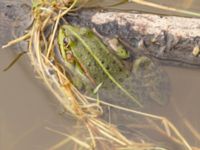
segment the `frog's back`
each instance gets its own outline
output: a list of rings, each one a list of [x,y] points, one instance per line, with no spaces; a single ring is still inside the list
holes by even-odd
[[[73,51],[74,55],[78,58],[81,64],[83,64],[91,76],[95,80],[97,85],[103,82],[110,84],[108,75],[104,72],[108,70],[109,74],[117,80],[121,80],[129,75],[129,70],[125,69],[123,65],[114,54],[110,52],[107,48],[100,40],[97,36],[95,36],[93,32],[89,30],[86,30],[86,31],[82,33],[81,37],[85,43],[92,43],[88,46],[92,51],[93,52],[88,51],[83,44],[84,43],[78,42],[73,47]],[[103,68],[104,67],[105,70],[104,71]]]

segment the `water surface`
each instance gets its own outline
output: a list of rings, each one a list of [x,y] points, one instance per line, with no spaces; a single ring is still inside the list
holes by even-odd
[[[60,110],[56,103],[56,99],[46,88],[41,80],[37,79],[33,68],[27,56],[23,56],[13,68],[6,72],[0,71],[0,149],[5,150],[41,150],[48,149],[53,145],[66,137],[51,132],[45,129],[47,127],[67,133],[71,133],[75,132],[74,126],[77,122],[73,119],[59,114]],[[161,115],[166,117],[176,125],[177,127],[191,143],[197,146],[200,146],[200,142],[191,134],[183,123],[183,118],[187,119],[192,124],[196,130],[200,132],[200,122],[199,118],[200,110],[199,108],[200,104],[199,98],[200,98],[200,69],[190,69],[175,67],[164,67],[170,79],[171,85],[171,96],[170,103],[163,107],[158,107],[154,109],[146,110],[152,113]],[[13,38],[13,33],[11,29],[17,24],[11,25],[9,22],[9,18],[3,18],[2,13],[1,12],[1,19],[4,24],[1,23],[0,30],[1,34],[0,45]],[[16,56],[16,49],[21,49],[20,45],[11,48],[0,50],[0,70],[3,70],[7,64]],[[171,1],[174,6],[199,11],[200,1],[189,1],[185,1],[179,5],[181,0],[176,0],[175,3]],[[63,149],[70,149],[70,146],[60,148]],[[165,1],[160,1],[161,3]]]

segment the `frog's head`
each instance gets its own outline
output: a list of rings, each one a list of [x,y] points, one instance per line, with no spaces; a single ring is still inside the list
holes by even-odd
[[[90,33],[92,31],[88,28],[75,26],[67,25],[63,25],[62,28],[62,30],[63,28],[66,35],[67,36],[72,36],[74,32],[75,33],[79,33],[79,35],[82,35]]]
[[[64,37],[68,39],[71,39],[69,38],[74,37],[74,33],[73,35],[74,32],[79,33],[80,31],[78,30],[81,30],[77,27],[69,25],[63,25],[61,28],[62,33],[64,33]]]
[[[80,33],[80,29],[77,27],[69,25],[64,25],[60,27],[58,37],[59,45],[62,47],[66,47],[64,46],[68,45],[72,46],[74,42],[75,44],[77,39],[76,37],[75,39],[74,32],[76,33]]]
[[[79,36],[84,36],[82,35],[86,36],[90,36],[92,32],[89,28],[75,26],[67,25],[63,25],[60,30],[61,32],[59,33],[59,36],[63,38],[61,39],[65,42],[73,42],[77,40],[76,35],[74,35],[78,33]]]

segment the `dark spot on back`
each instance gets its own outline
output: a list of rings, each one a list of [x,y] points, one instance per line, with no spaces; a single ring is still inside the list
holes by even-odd
[[[109,64],[107,67],[106,65],[106,70],[110,70]]]
[[[125,88],[127,89],[131,89],[130,88],[129,84],[125,84]]]
[[[112,61],[112,64],[116,64],[116,61]]]
[[[119,82],[123,82],[124,79],[123,78],[119,78]]]

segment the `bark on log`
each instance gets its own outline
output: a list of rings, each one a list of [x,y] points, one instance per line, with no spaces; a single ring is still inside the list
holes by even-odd
[[[116,36],[116,35],[122,39],[136,50],[140,50],[143,54],[148,55],[152,57],[157,59],[166,64],[173,65],[179,65],[183,66],[196,67],[200,68],[200,56],[198,53],[200,45],[200,19],[194,18],[187,18],[172,16],[162,16],[150,14],[129,13],[104,11],[95,9],[84,9],[73,15],[65,17],[69,22],[73,24],[77,24],[81,26],[87,26],[95,29],[101,34],[105,36]],[[192,52],[197,52],[195,56]]]

